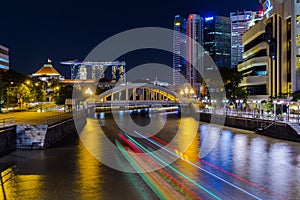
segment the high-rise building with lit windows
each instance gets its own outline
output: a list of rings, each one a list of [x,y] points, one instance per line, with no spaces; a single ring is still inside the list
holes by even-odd
[[[186,36],[187,34],[186,43],[186,56],[187,60],[186,67],[186,78],[188,82],[195,90],[198,97],[199,95],[202,82],[202,76],[204,72],[203,65],[203,47],[202,49],[203,41],[203,18],[196,14],[190,14],[186,22]]]
[[[204,18],[204,49],[208,52],[210,56],[214,61],[217,67],[220,68],[231,68],[231,24],[230,19],[229,17],[217,16],[208,16]]]
[[[237,65],[243,61],[242,56],[242,55],[244,51],[244,47],[242,44],[242,36],[251,26],[255,25],[256,21],[262,19],[263,13],[264,12],[242,11],[238,11],[234,12],[230,12],[231,27],[231,67],[233,68],[237,67]]]
[[[186,54],[186,19],[178,15],[176,15],[174,21],[174,28],[173,49],[173,85],[179,87],[185,83],[186,69],[186,62],[185,58]]]
[[[1,45],[0,46],[0,70],[8,70],[9,68],[9,50],[8,48]]]

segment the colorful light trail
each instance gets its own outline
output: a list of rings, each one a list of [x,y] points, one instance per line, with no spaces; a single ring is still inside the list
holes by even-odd
[[[199,159],[199,161],[211,167],[228,175],[234,178],[242,181],[263,191],[271,195],[283,200],[286,200],[286,198],[282,197],[282,196],[263,187],[250,181],[243,178],[227,171],[208,162],[202,159]],[[177,152],[178,153],[174,153],[181,159],[185,161],[186,161],[190,162],[183,157],[185,156],[180,156],[178,152],[177,148],[171,145],[165,141],[157,137],[150,135],[152,134],[144,133],[148,136],[152,138],[158,142],[164,145],[169,147],[170,148],[175,152]]]
[[[203,168],[183,158],[172,151],[166,148],[161,145],[160,145],[146,137],[142,134],[141,134],[136,131],[134,131],[134,133],[150,142],[151,143],[162,149],[163,149],[173,155],[176,156],[181,159],[195,167],[202,171],[203,171],[212,176],[235,188],[248,195],[254,198],[255,199],[262,199],[255,195],[232,183],[226,180]]]

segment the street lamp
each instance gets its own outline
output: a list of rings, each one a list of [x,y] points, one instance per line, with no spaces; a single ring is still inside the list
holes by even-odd
[[[273,104],[274,108],[273,106],[274,112],[274,121],[276,121],[276,106],[277,100],[273,100]]]
[[[182,89],[180,92],[180,95],[184,96],[182,95],[184,95],[184,91]]]
[[[256,104],[256,108],[260,109],[259,110],[259,118],[263,117],[262,116],[261,103],[262,100],[254,100],[253,103]]]
[[[283,106],[282,108],[284,101],[282,100],[277,99],[273,101],[274,107],[274,122],[276,119],[276,104],[281,105],[281,116],[282,114]]]
[[[85,94],[90,95],[94,94],[93,93],[91,89],[89,88],[88,87],[85,91]]]
[[[297,111],[298,109],[298,114],[297,118],[298,120],[297,120],[299,124],[299,112],[300,103],[300,99],[298,100],[297,101],[298,105],[297,103],[298,107],[298,108]]]
[[[184,90],[184,91],[186,95],[186,98],[189,91],[188,87],[187,86]]]
[[[188,97],[189,93],[191,95],[195,94],[195,92],[193,88],[189,89],[188,87],[185,87],[184,90],[180,90],[180,95],[184,96],[184,94],[187,99]]]
[[[237,114],[238,116],[238,110],[239,110],[238,106],[239,104],[243,104],[244,100],[243,102],[243,99],[237,99],[236,102]]]
[[[289,122],[290,113],[290,109],[289,106],[290,102],[287,102],[286,106],[287,104],[287,122]]]
[[[212,113],[213,112],[214,114],[216,110],[215,107],[215,106],[217,102],[217,100],[211,100]]]
[[[227,115],[227,111],[226,107],[229,101],[228,99],[224,99],[226,100],[222,100],[224,107],[224,114]]]

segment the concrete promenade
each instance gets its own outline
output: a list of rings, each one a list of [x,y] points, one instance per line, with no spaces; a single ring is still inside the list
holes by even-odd
[[[72,113],[69,113],[57,111],[40,112],[28,111],[24,111],[20,112],[2,113],[0,115],[0,122],[1,124],[1,119],[6,119],[10,118],[11,120],[15,120],[15,124],[19,125],[24,124],[36,125],[43,124],[48,124],[55,120],[55,119],[63,116],[66,120],[66,118],[71,118],[73,117]]]

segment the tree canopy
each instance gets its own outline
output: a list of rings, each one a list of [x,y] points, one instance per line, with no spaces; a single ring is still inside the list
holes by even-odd
[[[243,74],[237,71],[236,68],[231,69],[225,68],[220,68],[219,70],[223,80],[225,88],[227,98],[232,101],[234,102],[237,99],[241,99],[245,100],[248,98],[248,94],[247,90],[240,86],[240,84],[242,81],[244,77]]]

